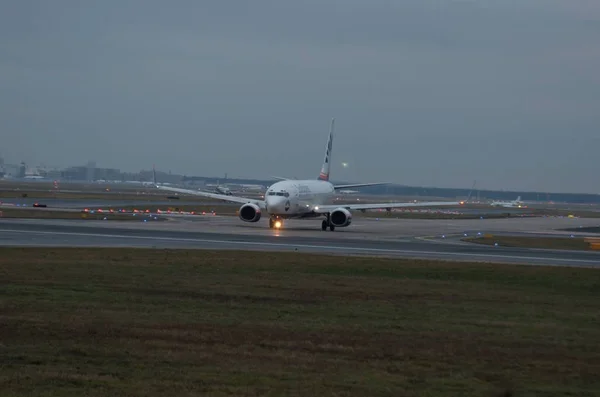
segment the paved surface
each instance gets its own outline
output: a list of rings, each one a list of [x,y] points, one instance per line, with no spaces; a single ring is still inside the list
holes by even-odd
[[[600,252],[589,252],[527,249],[483,246],[462,242],[455,238],[440,238],[446,235],[488,233],[513,231],[521,233],[560,233],[553,230],[559,228],[598,225],[600,220],[587,219],[549,218],[454,221],[357,219],[350,227],[322,232],[318,221],[286,221],[286,229],[277,231],[268,228],[266,220],[253,224],[244,223],[233,217],[206,216],[202,217],[179,218],[166,222],[137,222],[62,220],[0,219],[0,246],[95,246],[228,249],[311,252],[335,254],[440,259],[572,266],[600,267]],[[562,232],[568,235],[572,232]]]
[[[8,208],[19,207],[32,207],[34,203],[39,203],[47,205],[49,210],[66,209],[77,211],[85,208],[96,209],[101,208],[107,210],[111,208],[116,209],[123,207],[137,206],[141,208],[161,206],[165,207],[190,206],[231,206],[231,203],[220,201],[200,201],[196,202],[173,200],[156,200],[141,196],[139,200],[109,200],[89,199],[85,200],[81,199],[59,199],[49,198],[45,199],[27,198],[0,198],[0,207]]]

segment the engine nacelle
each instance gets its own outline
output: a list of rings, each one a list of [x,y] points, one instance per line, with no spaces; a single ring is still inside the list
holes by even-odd
[[[336,227],[345,227],[350,225],[352,220],[352,214],[346,209],[342,207],[336,209],[330,213],[330,223]]]
[[[248,203],[241,206],[239,210],[239,218],[246,222],[258,222],[261,217],[261,211],[260,207],[252,203]]]

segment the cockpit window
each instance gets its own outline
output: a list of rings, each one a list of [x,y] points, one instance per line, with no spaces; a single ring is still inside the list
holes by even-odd
[[[271,191],[267,193],[269,194],[267,195],[271,196],[275,195],[275,192]]]
[[[289,193],[287,192],[268,192],[268,195],[271,196],[275,195],[278,196],[289,197]]]

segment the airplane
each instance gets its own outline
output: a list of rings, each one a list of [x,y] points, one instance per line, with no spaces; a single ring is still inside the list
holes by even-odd
[[[205,186],[205,189],[201,188],[197,190],[208,191],[210,191],[210,189],[206,189],[207,188],[215,189],[214,190],[215,193],[224,194],[228,196],[232,194],[230,189],[226,186],[220,184],[218,180],[216,184],[210,184]]]
[[[282,229],[284,219],[307,219],[324,217],[321,224],[321,230],[327,230],[334,231],[336,227],[348,227],[352,221],[352,210],[358,210],[385,209],[410,207],[454,206],[463,204],[463,202],[439,202],[360,204],[332,204],[336,191],[353,188],[386,184],[386,182],[333,185],[330,181],[330,170],[334,127],[335,119],[332,119],[323,162],[319,175],[316,179],[301,180],[278,177],[279,181],[268,187],[264,196],[264,200],[253,199],[231,195],[227,195],[196,191],[163,186],[154,181],[156,188],[186,194],[202,196],[235,203],[242,203],[238,215],[243,222],[257,222],[261,219],[263,212],[269,217],[269,228]]]
[[[521,201],[521,196],[518,196],[516,200],[510,201],[492,201],[491,205],[496,207],[517,208],[526,208],[523,201]]]
[[[226,186],[225,185],[221,185],[217,179],[217,182],[215,188],[215,192],[221,194],[228,195],[232,195],[232,193],[230,189]]]
[[[226,195],[232,195],[232,194],[231,190],[227,187],[223,185],[218,185],[215,187],[215,191],[218,193]]]

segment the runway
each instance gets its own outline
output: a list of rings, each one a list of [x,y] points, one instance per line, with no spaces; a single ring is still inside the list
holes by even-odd
[[[337,255],[367,255],[402,258],[439,259],[451,260],[571,266],[600,267],[600,252],[527,249],[484,246],[462,242],[458,239],[441,239],[443,233],[470,233],[491,232],[493,226],[498,230],[516,229],[521,233],[543,232],[549,228],[574,226],[573,220],[509,220],[500,220],[485,222],[454,221],[388,220],[361,219],[349,227],[335,232],[321,231],[317,222],[306,221],[288,222],[285,230],[276,231],[268,228],[262,221],[257,224],[246,224],[233,217],[215,217],[183,218],[156,223],[106,221],[9,219],[0,219],[0,246],[42,246],[176,248],[251,250],[323,253]],[[597,225],[598,220],[580,220],[576,224],[586,226]]]
[[[185,205],[212,206],[218,207],[225,206],[231,206],[231,203],[220,201],[205,201],[196,203],[183,201],[171,200],[150,200],[143,196],[136,200],[131,199],[127,200],[106,199],[102,200],[96,199],[77,199],[79,198],[70,199],[60,198],[62,199],[48,198],[41,199],[33,198],[0,198],[0,206],[4,205],[8,208],[15,207],[31,207],[36,203],[41,203],[47,205],[49,209],[55,210],[60,209],[80,210],[86,208],[95,209],[99,208],[108,209],[110,208],[117,209],[124,207],[129,207],[138,206],[139,208],[162,206],[166,208]]]

